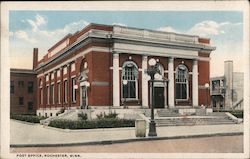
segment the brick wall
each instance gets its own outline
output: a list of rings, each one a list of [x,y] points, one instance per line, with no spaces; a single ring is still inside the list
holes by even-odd
[[[36,104],[37,92],[37,81],[36,76],[35,74],[21,73],[15,73],[11,72],[10,75],[10,81],[13,82],[14,86],[14,92],[12,93],[10,93],[10,111],[11,113],[20,114],[35,114],[37,107],[36,109],[37,103]],[[33,90],[32,92],[28,92],[28,82],[33,82]],[[33,109],[29,109],[28,106],[29,102],[32,102],[33,104]],[[21,97],[23,97],[23,104],[21,105],[20,106],[19,99]],[[22,82],[23,84],[23,85],[21,84]]]

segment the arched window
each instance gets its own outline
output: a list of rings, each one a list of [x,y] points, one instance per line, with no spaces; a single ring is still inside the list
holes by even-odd
[[[138,99],[138,68],[136,64],[134,62],[130,61],[126,61],[123,65],[122,70],[122,97],[128,99]]]
[[[188,88],[188,82],[189,84],[188,77],[188,72],[189,74],[187,67],[185,65],[181,64],[177,66],[176,71],[176,99],[185,100],[187,100],[189,95]]]

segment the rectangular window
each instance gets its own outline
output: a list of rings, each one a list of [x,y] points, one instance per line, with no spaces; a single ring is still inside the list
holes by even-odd
[[[33,110],[33,102],[28,102],[28,110],[31,111]]]
[[[68,82],[66,79],[64,82],[64,103],[67,103],[68,102],[67,97],[68,99]]]
[[[18,86],[20,87],[24,87],[24,81],[18,81]]]
[[[76,85],[76,78],[72,78],[72,102],[76,102],[76,90],[74,86]]]
[[[60,70],[57,70],[57,77],[60,77]]]
[[[48,80],[49,82],[49,75],[47,75],[45,77],[47,82]]]
[[[64,75],[67,74],[67,67],[64,67],[63,69],[63,73]]]
[[[30,81],[28,83],[28,93],[33,93],[33,83],[34,82]]]
[[[44,89],[40,88],[40,104],[43,104],[43,90]]]
[[[11,81],[10,86],[10,93],[14,93],[14,81]]]
[[[54,104],[54,85],[55,84],[51,85],[51,89],[52,97],[52,104]]]
[[[59,81],[57,84],[58,94],[58,104],[62,103],[59,101],[61,101],[60,97],[61,99],[61,92],[60,91],[61,87],[60,89],[61,85]]]
[[[54,72],[52,72],[51,74],[51,78],[53,81],[54,77]]]
[[[23,106],[24,104],[24,97],[19,97],[19,105]]]
[[[72,63],[71,66],[71,72],[75,71],[75,63]]]
[[[51,103],[50,102],[50,90],[48,85],[47,87],[47,104]]]

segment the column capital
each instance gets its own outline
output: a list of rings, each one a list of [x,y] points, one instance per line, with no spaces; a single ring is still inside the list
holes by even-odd
[[[174,57],[169,57],[169,61],[172,61],[170,62],[174,61]]]
[[[193,59],[193,63],[196,64],[198,63],[198,59]]]
[[[143,55],[142,58],[143,60],[147,60],[148,58],[148,56],[147,55]]]
[[[119,58],[119,54],[117,53],[113,53],[113,58]]]

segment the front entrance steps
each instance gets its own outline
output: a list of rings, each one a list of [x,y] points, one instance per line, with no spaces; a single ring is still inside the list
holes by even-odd
[[[73,110],[65,110],[65,112],[61,114],[60,114],[57,116],[52,116],[43,120],[40,121],[40,124],[45,125],[49,125],[50,121],[57,119],[68,119],[70,120],[75,119],[77,114],[76,115],[75,110],[71,109]]]
[[[219,116],[190,116],[172,117],[159,117],[155,119],[156,125],[159,126],[184,126],[201,125],[212,125],[229,124],[236,124],[238,123],[228,117],[223,115]]]
[[[194,125],[206,125],[229,124],[234,124],[242,122],[238,119],[234,117],[229,113],[221,112],[211,112],[210,109],[198,108],[189,108],[181,109],[173,108],[171,109],[155,109],[154,111],[155,117],[155,121],[157,126],[171,126]],[[136,120],[138,119],[142,119],[150,123],[151,110],[143,108],[139,109],[129,109],[101,108],[98,109],[77,109],[65,110],[65,112],[56,116],[51,117],[41,121],[41,124],[47,125],[53,120],[57,119],[76,120],[79,118],[78,115],[80,113],[86,113],[89,119],[95,119],[100,113],[104,113],[109,114],[110,112],[117,113],[119,118],[132,119]]]

